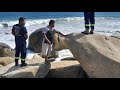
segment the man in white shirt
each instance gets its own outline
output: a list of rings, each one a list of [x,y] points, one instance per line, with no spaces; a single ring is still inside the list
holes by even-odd
[[[49,54],[50,56],[50,54],[52,50],[53,42],[54,34],[57,33],[58,33],[63,36],[67,36],[61,33],[62,32],[57,31],[54,29],[55,23],[55,21],[54,20],[50,20],[49,25],[47,27],[43,28],[42,33],[43,33],[43,37],[42,50],[42,56],[46,57],[45,58],[45,62],[48,62],[48,59],[47,61]]]

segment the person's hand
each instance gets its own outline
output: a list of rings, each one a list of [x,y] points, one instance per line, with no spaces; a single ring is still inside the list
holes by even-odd
[[[51,43],[52,42],[48,41],[48,44],[51,45]]]

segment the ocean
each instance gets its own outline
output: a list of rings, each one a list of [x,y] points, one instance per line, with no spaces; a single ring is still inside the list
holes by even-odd
[[[21,17],[21,16],[26,18],[27,20],[26,25],[28,32],[29,35],[37,29],[47,26],[50,19],[54,19],[56,21],[56,25],[55,28],[63,33],[67,34],[75,32],[77,32],[79,33],[84,30],[84,21],[83,12],[0,12],[0,42],[6,43],[7,44],[12,48],[14,49],[15,48],[14,37],[15,36],[11,35],[11,30],[13,25],[18,23],[18,18]],[[119,33],[120,29],[120,12],[96,12],[95,15],[95,22],[96,20],[95,29],[95,33],[97,33],[110,36],[111,35],[116,32]],[[7,28],[2,25],[4,23],[8,24],[8,26]]]

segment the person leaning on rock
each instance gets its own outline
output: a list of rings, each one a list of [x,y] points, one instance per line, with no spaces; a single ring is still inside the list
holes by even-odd
[[[48,59],[47,61],[49,54],[50,56],[50,54],[52,50],[53,42],[54,34],[57,33],[61,35],[66,37],[68,35],[65,35],[58,31],[54,29],[55,23],[55,21],[54,20],[50,20],[49,25],[47,27],[43,28],[42,33],[43,33],[43,37],[42,50],[42,55],[45,59],[45,62],[48,62]]]

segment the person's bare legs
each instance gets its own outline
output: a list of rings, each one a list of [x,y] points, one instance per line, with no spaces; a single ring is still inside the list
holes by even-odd
[[[48,62],[46,63],[50,62],[48,59],[49,55],[50,56],[52,49],[52,45],[49,45],[48,47],[48,51],[46,56],[45,54],[45,62]]]
[[[45,62],[48,62],[48,56],[47,55],[43,57],[45,57]]]
[[[49,63],[48,58],[48,54],[44,56],[45,58],[45,62],[48,63]]]

